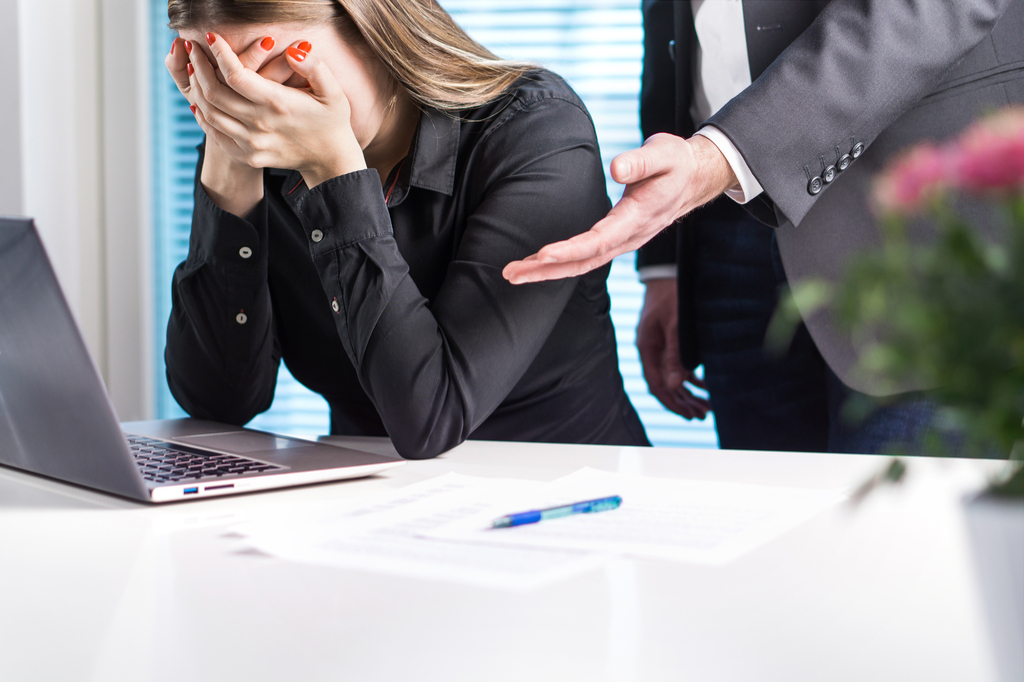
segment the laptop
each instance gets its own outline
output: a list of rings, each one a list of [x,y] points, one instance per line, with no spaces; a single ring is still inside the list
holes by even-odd
[[[206,421],[187,419],[125,423],[125,433],[65,300],[32,220],[0,218],[0,464],[121,496],[154,503],[187,500],[369,476],[403,464],[403,459]]]

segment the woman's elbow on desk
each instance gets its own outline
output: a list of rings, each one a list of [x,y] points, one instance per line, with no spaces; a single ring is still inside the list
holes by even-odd
[[[436,422],[432,424],[409,428],[388,428],[392,442],[399,455],[408,460],[424,460],[434,458],[460,445],[467,439],[469,434],[449,423],[441,422]]]
[[[474,418],[472,404],[457,390],[450,388],[437,392],[432,400],[421,395],[419,399],[414,397],[400,407],[392,402],[392,410],[378,410],[384,418],[385,427],[396,450],[403,458],[411,460],[422,460],[434,458],[462,444],[483,419]]]
[[[229,424],[243,426],[259,414],[270,408],[274,397],[274,386],[267,387],[263,386],[232,387],[213,378],[195,373],[187,377],[179,377],[168,368],[167,377],[168,387],[173,398],[190,417]]]

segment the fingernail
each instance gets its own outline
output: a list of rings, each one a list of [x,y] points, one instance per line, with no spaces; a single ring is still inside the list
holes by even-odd
[[[188,62],[187,67],[187,72],[190,78],[194,75],[194,68],[192,64]]]
[[[208,45],[213,45],[216,39],[215,35],[211,33],[207,33],[206,35],[206,39],[208,43]]]
[[[312,47],[310,43],[306,41],[301,41],[297,47],[301,51],[308,54]]]
[[[192,113],[195,114],[197,110],[197,106],[193,104],[189,106],[189,107]]]
[[[295,47],[289,47],[287,50],[288,55],[294,60],[298,62],[302,62],[307,57],[307,53],[300,50]]]
[[[170,54],[173,55],[174,55],[176,44],[176,39],[173,43],[172,41],[172,45],[170,49]]]
[[[191,42],[189,41],[185,41],[184,44],[187,54],[191,54],[193,47]]]
[[[267,37],[262,40],[259,46],[264,50],[268,52],[272,50],[275,44],[275,40],[271,37]]]

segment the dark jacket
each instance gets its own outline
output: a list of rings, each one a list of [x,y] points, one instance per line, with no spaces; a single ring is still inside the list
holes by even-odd
[[[907,0],[744,0],[744,19],[753,84],[708,120],[733,142],[766,192],[745,207],[757,218],[774,227],[788,279],[793,283],[809,277],[838,282],[852,256],[880,246],[880,236],[867,199],[872,177],[898,152],[920,141],[950,139],[980,115],[1007,104],[1024,102],[1024,0],[958,0],[954,2]],[[689,137],[700,123],[689,119],[695,37],[690,2],[644,0],[645,48],[641,111],[644,136],[666,131]],[[680,343],[685,365],[700,364],[692,322],[687,262],[694,257],[685,224],[700,213],[683,220],[679,236],[667,234],[643,248],[639,265],[678,261],[680,270]],[[827,310],[804,318],[814,340],[830,367],[852,388],[870,394],[880,390],[851,373],[859,353],[852,337]],[[998,237],[982,216],[973,220],[990,240]],[[914,237],[923,242],[934,234],[923,230]]]

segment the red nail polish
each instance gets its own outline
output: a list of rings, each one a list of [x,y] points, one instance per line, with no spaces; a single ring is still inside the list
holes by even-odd
[[[187,67],[187,72],[190,78],[194,75],[194,68],[192,64],[188,62]]]
[[[311,47],[312,47],[310,43],[306,41],[301,41],[297,47],[301,51],[307,54],[311,51]]]
[[[262,40],[260,44],[262,49],[268,52],[272,50],[275,44],[275,40],[271,37],[267,37]]]
[[[287,50],[288,55],[294,60],[298,62],[302,62],[306,58],[307,54],[300,50],[295,47],[288,47]]]
[[[192,43],[189,41],[185,41],[184,44],[187,54],[191,54],[192,50]]]
[[[190,105],[190,107],[189,107],[193,114],[195,114],[197,110],[197,109],[196,105]]]
[[[206,35],[206,39],[208,43],[208,45],[213,45],[216,39],[215,35],[211,33],[207,33]]]
[[[173,55],[174,55],[176,44],[176,39],[173,43],[172,41],[172,45],[170,49],[170,54]]]

